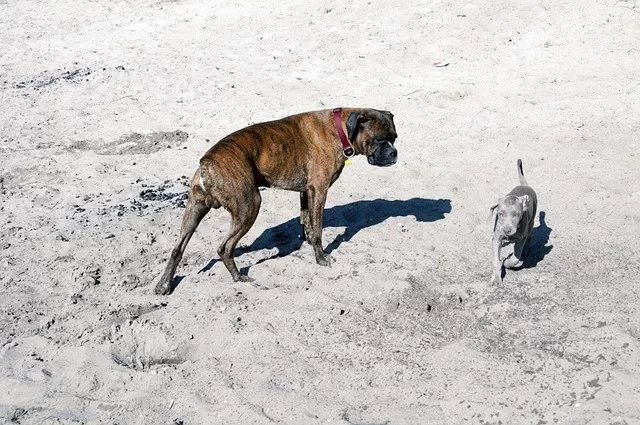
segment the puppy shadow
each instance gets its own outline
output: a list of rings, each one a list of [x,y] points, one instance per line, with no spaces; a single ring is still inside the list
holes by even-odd
[[[523,264],[521,268],[532,268],[542,261],[547,254],[553,249],[553,245],[548,245],[549,239],[552,229],[546,225],[546,215],[544,211],[540,211],[539,216],[539,226],[533,229],[528,255],[523,258]]]
[[[451,212],[451,199],[436,199],[412,198],[405,200],[388,200],[380,199],[359,201],[325,209],[323,223],[323,228],[332,227],[345,227],[345,231],[326,246],[325,251],[328,255],[338,248],[343,242],[351,240],[361,230],[377,225],[392,217],[414,216],[418,222],[432,222],[444,219],[446,214]],[[268,260],[287,256],[300,249],[303,242],[302,229],[298,216],[264,231],[250,246],[236,249],[235,255],[266,249],[275,249],[279,251],[273,256],[259,260],[256,265]],[[219,259],[213,259],[199,272],[205,272],[212,268]],[[240,273],[246,273],[249,267],[243,267]]]

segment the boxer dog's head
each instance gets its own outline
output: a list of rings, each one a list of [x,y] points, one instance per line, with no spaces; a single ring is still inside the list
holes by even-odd
[[[349,140],[355,148],[357,153],[362,154],[366,156],[369,164],[379,166],[389,166],[397,163],[397,150],[394,146],[397,135],[393,119],[393,114],[388,111],[380,111],[373,109],[364,109],[351,112],[348,116],[346,123]]]

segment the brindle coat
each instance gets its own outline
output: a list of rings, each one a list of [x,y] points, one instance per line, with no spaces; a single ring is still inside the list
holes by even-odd
[[[179,239],[169,258],[166,268],[155,289],[156,294],[168,294],[179,262],[190,239],[200,222],[211,208],[224,207],[232,216],[230,231],[218,249],[218,253],[234,281],[253,281],[248,276],[240,274],[233,258],[234,248],[255,222],[261,203],[260,187],[271,187],[300,192],[301,222],[305,238],[313,247],[317,264],[330,265],[331,259],[322,249],[322,224],[324,207],[329,187],[338,179],[344,167],[345,159],[331,109],[303,113],[272,121],[252,125],[226,136],[208,150],[200,160],[200,166],[191,180],[190,193],[183,217]],[[397,135],[391,112],[371,109],[343,108],[341,112],[342,125],[356,154],[366,155],[370,165],[389,166],[397,161],[397,152],[394,145]]]

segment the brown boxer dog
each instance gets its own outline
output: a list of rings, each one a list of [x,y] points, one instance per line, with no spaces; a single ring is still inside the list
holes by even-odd
[[[170,294],[173,277],[187,245],[198,225],[211,208],[223,207],[231,214],[232,220],[229,232],[217,251],[234,281],[251,282],[251,278],[239,272],[233,257],[235,246],[255,222],[261,203],[260,187],[271,187],[300,192],[301,220],[304,236],[314,249],[316,263],[327,267],[333,261],[324,251],[322,245],[322,228],[324,207],[329,187],[338,179],[345,165],[345,159],[358,154],[365,155],[370,165],[389,166],[397,162],[397,151],[394,145],[397,135],[391,112],[372,109],[337,108],[333,110],[325,110],[302,113],[273,121],[255,124],[226,136],[208,150],[200,160],[200,166],[191,181],[189,198],[183,215],[179,240],[172,251],[165,270],[155,288],[156,294]]]

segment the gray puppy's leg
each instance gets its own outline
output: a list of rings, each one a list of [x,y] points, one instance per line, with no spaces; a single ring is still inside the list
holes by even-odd
[[[492,238],[493,264],[493,274],[491,279],[491,283],[496,284],[502,284],[502,262],[500,258],[500,249],[502,245],[502,238],[499,236],[494,234]]]
[[[520,267],[523,263],[522,259],[523,257],[523,250],[526,243],[526,238],[524,238],[516,241],[515,243],[513,255],[508,258],[504,263],[505,268],[513,268]]]

